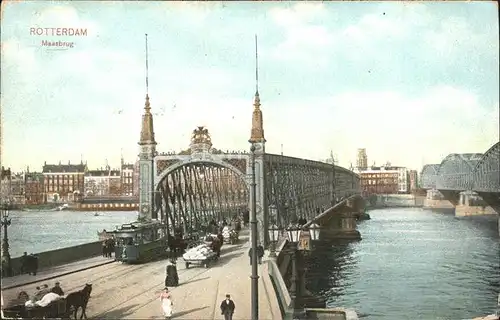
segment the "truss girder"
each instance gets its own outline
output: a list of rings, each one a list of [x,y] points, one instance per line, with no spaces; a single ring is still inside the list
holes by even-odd
[[[477,163],[473,171],[473,187],[474,191],[481,192],[493,192],[500,193],[500,142],[498,142],[490,148]]]
[[[265,161],[266,201],[269,206],[276,208],[276,217],[270,217],[271,222],[286,226],[296,219],[303,218],[309,220],[318,214],[320,210],[330,207],[333,199],[334,191],[334,174],[333,166],[322,163],[315,165],[313,161],[287,157],[276,155],[266,154]]]
[[[439,168],[440,164],[428,164],[423,167],[420,175],[421,183],[421,184],[424,189],[432,189],[436,188],[436,181]]]
[[[231,170],[225,167],[207,163],[193,162],[184,165],[166,175],[159,183],[157,187],[156,209],[160,211],[162,220],[167,221],[172,229],[181,227],[185,233],[198,231],[207,226],[212,219],[218,222],[224,219],[230,220],[234,214],[238,214],[248,206],[248,192],[246,182]]]
[[[450,154],[441,162],[436,179],[436,189],[441,190],[456,190],[458,191],[471,190],[473,186],[473,171],[476,164],[481,158],[482,154]]]

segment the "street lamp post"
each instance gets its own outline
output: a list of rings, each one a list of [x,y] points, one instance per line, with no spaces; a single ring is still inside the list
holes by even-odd
[[[251,195],[252,202],[251,209],[251,215],[250,219],[251,229],[251,242],[252,254],[251,258],[252,262],[251,285],[251,320],[259,320],[258,313],[258,278],[259,280],[257,265],[258,258],[257,253],[257,228],[256,205],[256,183],[255,160],[255,154],[256,148],[254,144],[252,144],[250,150],[252,154],[251,164],[252,172]]]
[[[293,245],[292,260],[292,272],[290,293],[294,302],[294,319],[303,317],[304,308],[304,300],[302,296],[304,294],[305,286],[304,271],[299,276],[298,263],[298,259],[302,265],[303,263],[303,253],[311,251],[311,240],[315,241],[319,239],[319,226],[316,224],[312,224],[309,228],[309,230],[303,230],[298,224],[294,224],[287,227],[288,238]]]
[[[272,224],[274,225],[271,225],[268,231],[269,233],[269,238],[271,243],[270,246],[270,252],[269,257],[274,259],[277,257],[276,254],[276,244],[279,238],[280,229],[279,228],[276,224]]]
[[[11,265],[11,260],[9,250],[9,245],[8,240],[7,229],[11,224],[11,219],[9,219],[9,212],[8,207],[4,203],[0,208],[2,216],[1,224],[3,228],[2,259],[2,270],[6,276],[11,276],[12,272]]]

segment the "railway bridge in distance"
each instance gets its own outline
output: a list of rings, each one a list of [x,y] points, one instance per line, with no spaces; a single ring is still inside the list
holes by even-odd
[[[491,215],[500,213],[500,142],[497,142],[483,154],[451,154],[444,158],[440,164],[429,164],[424,166],[421,173],[421,184],[422,188],[427,190],[427,195],[424,206],[429,208],[446,211],[454,211],[455,216]]]

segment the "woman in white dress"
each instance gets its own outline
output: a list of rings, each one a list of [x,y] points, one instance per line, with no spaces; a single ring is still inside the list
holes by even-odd
[[[165,319],[168,320],[171,318],[173,311],[173,304],[171,299],[172,299],[171,295],[167,287],[165,287],[164,291],[160,294],[160,298],[162,310],[164,315]]]

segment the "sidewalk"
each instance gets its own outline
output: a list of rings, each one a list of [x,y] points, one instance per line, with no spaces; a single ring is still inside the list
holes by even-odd
[[[250,278],[251,270],[248,253],[249,247],[248,236],[240,236],[241,245],[222,247],[222,257],[209,269],[197,268],[189,269],[189,272],[197,272],[186,282],[181,282],[180,286],[171,288],[174,304],[174,313],[173,317],[177,320],[186,319],[204,319],[217,320],[225,318],[220,314],[220,304],[226,294],[230,294],[236,305],[234,320],[247,320],[251,318],[251,283]],[[124,306],[126,313],[120,313],[119,317],[125,319],[162,319],[160,306],[156,295],[146,294],[128,301],[128,306]],[[259,320],[272,320],[281,318],[278,302],[272,288],[264,285],[263,272],[267,272],[266,264],[261,264],[259,268]],[[108,316],[118,318],[113,313]],[[157,286],[160,291],[162,286]]]
[[[89,269],[114,262],[114,258],[106,258],[99,256],[70,263],[52,267],[38,271],[36,276],[25,274],[1,279],[3,290],[13,288],[51,279],[72,273]]]

